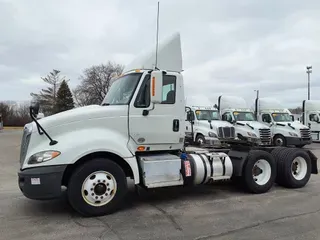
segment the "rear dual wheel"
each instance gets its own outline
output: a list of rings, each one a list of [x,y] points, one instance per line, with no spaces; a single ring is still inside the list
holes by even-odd
[[[283,148],[279,150],[274,149],[271,153],[277,161],[277,172],[276,183],[282,186],[289,188],[300,188],[305,186],[309,180],[311,175],[311,160],[308,154],[304,150],[292,148]]]
[[[248,155],[246,163],[244,167],[242,179],[245,187],[249,192],[260,194],[258,193],[264,193],[270,190],[271,186],[272,187],[276,177],[276,164],[274,159],[272,155],[266,151],[258,150],[251,150]]]

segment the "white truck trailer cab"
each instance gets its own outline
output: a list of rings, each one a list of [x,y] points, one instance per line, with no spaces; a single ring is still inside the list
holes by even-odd
[[[243,98],[235,96],[225,96],[221,95],[218,99],[218,107],[223,120],[233,124],[234,125],[237,138],[250,142],[256,143],[260,145],[271,145],[271,131],[269,127],[264,124],[259,123],[256,119],[253,111],[248,107],[246,102]]]
[[[206,138],[214,138],[216,142],[216,145],[220,145],[220,141],[229,140],[235,140],[235,131],[233,125],[227,122],[221,120],[221,118],[218,109],[212,106],[192,106],[186,106],[186,135],[188,135],[192,138],[195,143],[202,144],[206,142]]]
[[[173,186],[186,186],[204,184],[214,181],[233,178],[243,182],[245,187],[252,193],[263,193],[268,191],[276,180],[282,186],[298,188],[306,185],[312,173],[317,173],[317,158],[308,150],[284,148],[252,148],[238,145],[234,148],[220,150],[200,148],[187,149],[184,145],[185,131],[185,102],[182,72],[182,59],[180,35],[176,34],[167,41],[159,44],[159,49],[156,54],[152,51],[139,58],[126,68],[123,75],[114,81],[102,104],[73,109],[37,120],[35,116],[39,113],[39,105],[31,106],[31,117],[34,121],[25,126],[22,138],[18,182],[20,189],[25,196],[32,199],[50,199],[60,197],[62,192],[61,187],[66,187],[67,195],[70,205],[83,216],[98,216],[116,211],[121,205],[128,191],[127,178],[132,178],[136,186],[140,186],[146,189]],[[158,65],[154,65],[156,57]],[[278,168],[279,163],[282,167]]]
[[[315,141],[320,141],[320,101],[318,100],[304,100],[302,104],[302,123],[310,128],[311,132],[312,140]]]
[[[255,100],[255,110],[257,114],[257,117],[260,122],[265,124],[271,128],[273,139],[273,143],[277,146],[282,146],[293,145],[297,147],[302,147],[312,142],[311,140],[310,129],[306,126],[296,121],[292,120],[291,112],[288,109],[284,108],[278,100],[271,98],[259,98]]]

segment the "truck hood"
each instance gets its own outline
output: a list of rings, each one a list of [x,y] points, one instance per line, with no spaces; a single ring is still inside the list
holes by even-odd
[[[240,125],[241,124],[245,124],[246,125],[242,127],[245,127],[252,130],[248,125],[252,126],[255,129],[253,130],[264,129],[270,129],[269,127],[259,122],[255,121],[236,121],[238,122],[235,124],[239,126],[242,126]],[[238,125],[237,123],[238,123],[241,123],[239,124]]]
[[[119,117],[123,115],[127,112],[123,110],[127,108],[127,105],[102,106],[98,105],[91,105],[89,106],[81,107],[66,111],[43,118],[38,121],[46,131],[47,127],[48,128],[57,126],[72,123],[70,122],[75,122],[98,118],[115,117]]]
[[[287,127],[291,129],[291,127],[287,124],[289,124],[296,129],[309,129],[308,127],[304,125],[299,122],[295,122],[296,121],[292,122],[276,122],[277,126],[285,125],[285,127]]]

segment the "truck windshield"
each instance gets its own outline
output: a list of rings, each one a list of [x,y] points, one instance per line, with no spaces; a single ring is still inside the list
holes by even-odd
[[[292,122],[292,117],[287,113],[272,113],[273,120],[276,122]]]
[[[142,73],[130,73],[132,74],[124,75],[125,76],[119,78],[113,82],[102,103],[102,105],[125,105],[129,104],[139,80],[141,77]]]
[[[234,112],[233,113],[234,117],[236,121],[254,121],[256,120],[254,114],[251,112],[242,112],[236,111]]]
[[[197,119],[198,120],[220,120],[220,117],[218,111],[214,110],[197,110],[195,111]]]

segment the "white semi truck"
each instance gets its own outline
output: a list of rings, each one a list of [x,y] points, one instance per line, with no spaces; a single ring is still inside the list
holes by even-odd
[[[223,120],[233,124],[235,128],[236,135],[238,139],[260,145],[271,145],[271,131],[269,127],[263,124],[259,123],[256,119],[253,111],[248,107],[246,102],[243,98],[235,96],[225,96],[221,95],[218,99],[218,108]]]
[[[279,101],[273,98],[257,98],[255,101],[255,110],[257,117],[258,121],[265,124],[271,128],[272,135],[273,139],[273,144],[277,146],[284,146],[293,145],[297,147],[302,147],[312,143],[310,131],[308,127],[296,121],[293,121],[291,113],[288,109],[284,108]]]
[[[304,100],[302,104],[302,123],[310,128],[311,132],[312,140],[315,141],[319,141],[320,139],[320,101],[318,100]]]
[[[37,120],[35,117],[40,105],[30,106],[30,112],[33,122],[25,125],[22,138],[20,160],[20,169],[18,173],[18,184],[24,195],[31,199],[50,199],[60,197],[62,192],[61,188],[65,186],[70,205],[83,216],[97,216],[111,213],[119,209],[128,191],[127,178],[131,178],[136,185],[147,189],[174,186],[186,186],[204,184],[223,179],[232,179],[243,182],[245,187],[252,193],[263,193],[268,191],[275,181],[286,187],[298,188],[306,185],[312,173],[317,174],[317,158],[308,150],[285,148],[251,147],[235,145],[230,149],[221,150],[184,147],[185,127],[185,104],[184,89],[180,35],[176,33],[171,39],[159,45],[158,54],[150,53],[139,58],[126,68],[123,75],[114,82],[101,105],[95,105],[73,109]],[[155,56],[157,54],[157,64],[155,65]]]
[[[232,124],[221,120],[220,115],[218,109],[212,106],[198,106],[192,105],[186,107],[186,138],[188,135],[191,141],[200,145],[208,142],[206,139],[209,138],[209,144],[212,142],[211,138],[213,138],[213,144],[218,147],[225,141],[231,140],[235,140],[235,130]]]

